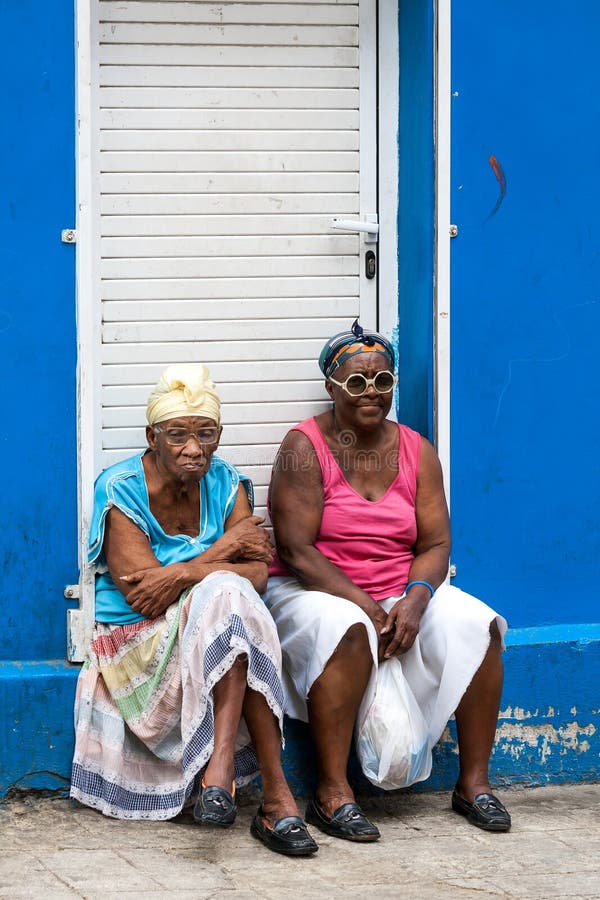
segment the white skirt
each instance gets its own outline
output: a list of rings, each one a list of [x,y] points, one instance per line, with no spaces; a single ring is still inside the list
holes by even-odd
[[[442,584],[431,599],[421,619],[419,632],[411,649],[400,656],[404,675],[417,701],[429,729],[430,747],[436,744],[486,655],[490,642],[490,625],[495,619],[502,639],[507,629],[506,620],[483,602],[453,586]],[[363,623],[367,630],[373,662],[371,674],[357,718],[361,722],[377,693],[377,631],[368,617],[355,603],[324,592],[304,590],[294,578],[274,577],[269,580],[264,600],[276,623],[282,650],[285,711],[292,718],[308,721],[307,698],[313,684],[320,675],[345,633],[355,624]],[[391,597],[380,603],[386,613],[399,598]]]

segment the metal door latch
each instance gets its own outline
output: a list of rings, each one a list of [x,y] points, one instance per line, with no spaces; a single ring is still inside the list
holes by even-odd
[[[377,214],[366,214],[363,220],[356,220],[340,219],[334,216],[330,221],[330,228],[338,230],[357,232],[365,234],[364,243],[373,243],[377,242],[379,230],[379,225],[377,221]]]

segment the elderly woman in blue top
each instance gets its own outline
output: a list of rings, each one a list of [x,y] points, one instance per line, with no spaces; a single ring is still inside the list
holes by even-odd
[[[129,819],[169,819],[193,802],[195,822],[222,827],[232,825],[236,814],[235,787],[250,780],[260,768],[264,798],[250,829],[271,850],[291,855],[308,855],[318,850],[299,815],[280,763],[282,716],[281,654],[275,626],[258,593],[265,589],[272,548],[261,519],[251,514],[252,487],[248,479],[214,454],[221,436],[220,403],[206,366],[182,365],[167,368],[151,395],[147,407],[147,450],[106,469],[96,481],[89,558],[96,568],[96,622],[88,660],[79,678],[76,705],[76,739],[71,796],[111,816]]]

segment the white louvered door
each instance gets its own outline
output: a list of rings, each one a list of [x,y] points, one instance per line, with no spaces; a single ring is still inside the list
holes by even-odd
[[[89,160],[79,155],[78,164],[90,168],[89,228],[79,241],[90,283],[79,282],[80,300],[89,288],[92,344],[79,360],[88,384],[80,410],[83,431],[93,429],[95,472],[144,446],[145,401],[165,365],[183,361],[206,362],[223,401],[224,434],[219,453],[250,475],[255,483],[257,512],[264,512],[271,464],[279,442],[291,425],[325,408],[326,395],[316,361],[323,342],[359,315],[365,327],[377,325],[376,279],[365,278],[365,251],[378,249],[361,235],[331,229],[331,218],[359,220],[376,213],[376,0],[350,2],[205,2],[201,0],[90,0],[89,141]],[[85,538],[91,484],[82,484],[82,542]]]

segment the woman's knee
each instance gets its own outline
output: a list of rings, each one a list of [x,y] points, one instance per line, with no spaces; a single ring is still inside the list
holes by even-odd
[[[247,654],[240,654],[225,673],[217,680],[213,687],[213,699],[215,714],[226,711],[232,704],[236,705],[240,703],[247,690]]]
[[[344,634],[334,652],[334,655],[351,657],[361,659],[370,658],[371,654],[368,633],[366,627],[361,623],[355,623]]]
[[[240,680],[245,682],[247,676],[248,664],[248,658],[246,653],[240,653],[233,662],[227,671],[223,674],[219,680],[224,682]]]
[[[356,623],[349,627],[342,637],[320,674],[313,684],[308,695],[309,705],[319,697],[322,703],[324,696],[330,709],[342,707],[347,703],[347,694],[359,692],[359,696],[366,686],[373,662],[366,626],[361,623]],[[358,695],[357,703],[361,699]]]
[[[491,623],[489,628],[490,638],[490,648],[496,651],[500,652],[502,649],[502,637],[499,629],[497,620],[493,619]]]

